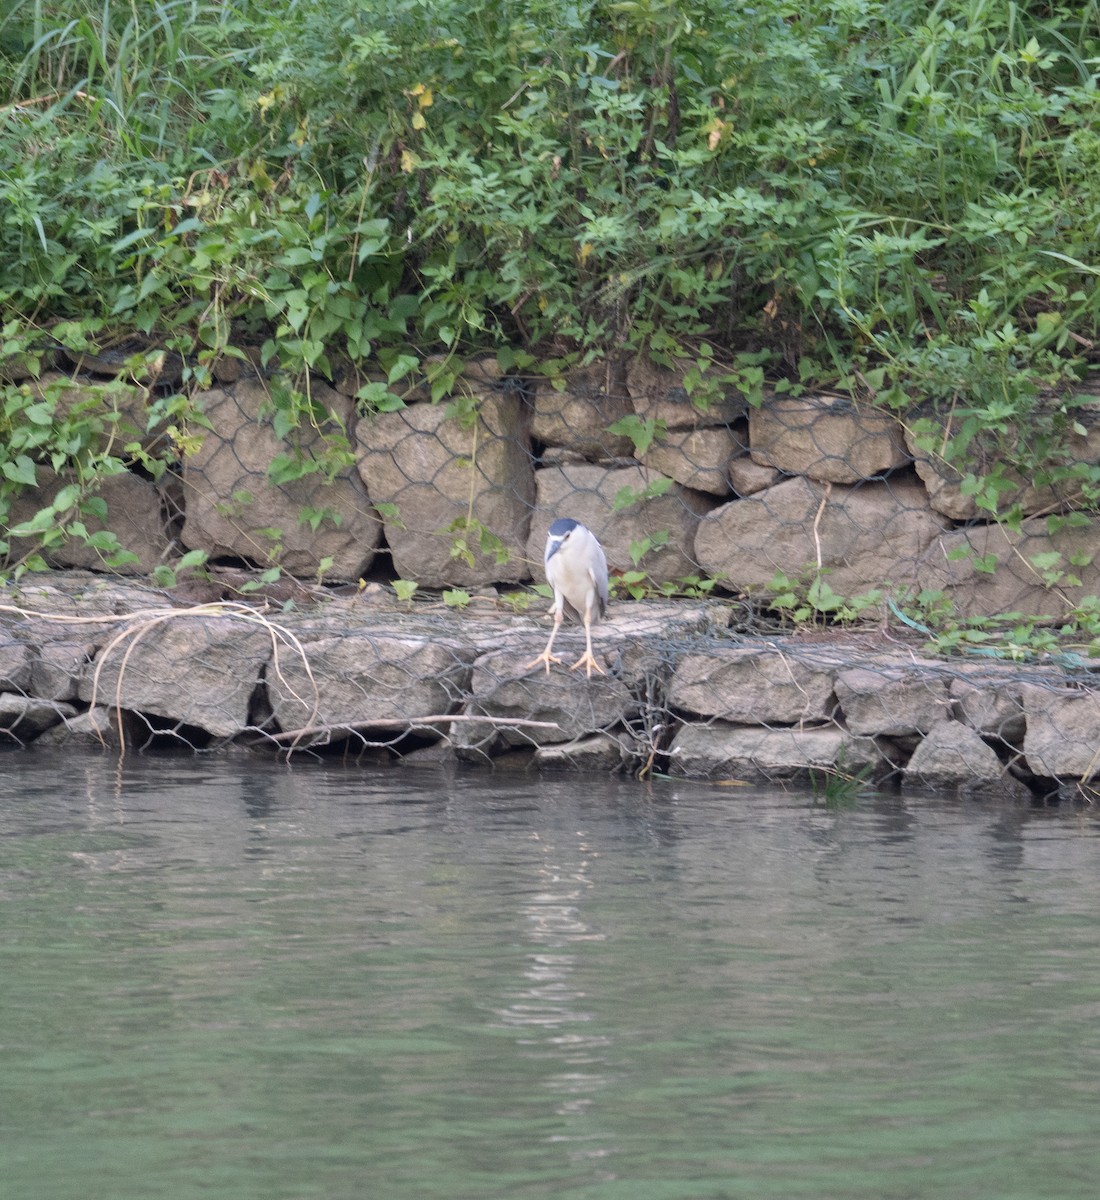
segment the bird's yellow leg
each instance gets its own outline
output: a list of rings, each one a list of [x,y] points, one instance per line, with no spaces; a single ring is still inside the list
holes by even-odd
[[[562,611],[554,609],[554,624],[547,645],[542,653],[525,665],[524,670],[527,670],[544,663],[548,675],[552,663],[561,663],[562,660],[551,653],[554,641],[562,621]]]
[[[591,678],[593,668],[599,675],[607,674],[594,657],[592,648],[590,622],[590,611],[586,608],[585,617],[586,651],[569,669],[574,670],[584,666],[586,670],[586,677]]]

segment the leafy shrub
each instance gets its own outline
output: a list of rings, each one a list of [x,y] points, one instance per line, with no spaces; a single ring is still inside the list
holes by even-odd
[[[0,316],[8,342],[41,355],[58,343],[89,351],[136,329],[185,356],[184,390],[206,383],[213,359],[251,342],[286,378],[279,420],[310,420],[309,372],[333,373],[337,355],[376,369],[361,395],[364,405],[399,405],[399,383],[423,354],[445,351],[432,394],[443,396],[458,372],[454,358],[475,349],[547,353],[566,363],[622,351],[749,361],[794,384],[835,382],[906,413],[928,402],[1001,428],[1028,470],[1051,446],[1029,442],[1030,420],[1044,390],[1073,390],[1096,349],[1098,305],[1095,229],[1100,225],[1100,137],[1095,123],[1098,4],[992,5],[980,0],[848,0],[844,3],[607,0],[490,0],[478,6],[443,0],[319,0],[282,6],[211,0],[12,0],[0,22]],[[59,440],[38,448],[39,461],[77,460]],[[9,455],[5,486],[25,486],[28,471]],[[27,418],[7,391],[8,422]]]

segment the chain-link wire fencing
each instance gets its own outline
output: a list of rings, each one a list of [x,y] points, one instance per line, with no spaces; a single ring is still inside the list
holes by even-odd
[[[759,395],[743,379],[640,362],[595,364],[548,382],[504,378],[492,363],[472,364],[452,397],[432,404],[429,379],[397,404],[362,411],[360,378],[312,381],[292,423],[272,380],[238,369],[194,399],[206,422],[159,480],[135,470],[102,481],[98,508],[78,535],[48,551],[55,566],[95,567],[96,520],[134,554],[130,586],[111,575],[25,576],[7,587],[0,617],[0,735],[19,745],[90,736],[127,749],[245,745],[280,753],[576,766],[729,779],[876,780],[1028,795],[1087,788],[1100,756],[1100,707],[1091,688],[1093,620],[1099,620],[1098,530],[1071,464],[1096,464],[1100,443],[1083,407],[1064,445],[1066,470],[1046,481],[995,471],[1001,511],[1016,506],[1016,520],[992,519],[988,485],[952,458],[952,419],[928,413],[907,422],[849,397]],[[548,630],[542,556],[548,525],[562,515],[584,522],[604,544],[612,579],[612,610],[594,634],[603,675],[526,669]],[[31,513],[60,481],[43,479],[19,501]],[[196,572],[173,570],[186,553],[203,564]]]

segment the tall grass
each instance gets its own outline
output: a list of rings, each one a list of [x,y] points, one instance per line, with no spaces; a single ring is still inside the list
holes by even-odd
[[[240,83],[240,64],[248,55],[236,42],[243,29],[231,6],[180,0],[56,4],[41,0],[14,0],[0,24],[0,54],[10,70],[2,81],[8,105],[47,107],[56,115],[64,112],[107,139],[105,146],[121,157],[154,157],[201,147],[202,139],[195,138],[215,90]]]

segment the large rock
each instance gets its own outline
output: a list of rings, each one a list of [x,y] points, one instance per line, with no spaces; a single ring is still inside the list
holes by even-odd
[[[13,742],[24,745],[35,740],[46,730],[62,721],[66,717],[75,715],[76,710],[70,705],[53,703],[16,693],[0,692],[0,742]]]
[[[573,742],[538,746],[534,753],[535,766],[545,770],[566,769],[577,771],[591,771],[614,772],[630,759],[633,747],[629,744],[625,745],[617,738],[607,733],[599,733]]]
[[[685,655],[676,664],[669,690],[669,706],[701,716],[718,717],[728,721],[747,724],[792,724],[826,720],[835,706],[833,670],[801,662],[770,648],[732,647]]]
[[[728,474],[733,491],[739,496],[748,496],[756,494],[778,483],[782,478],[781,473],[773,468],[760,465],[754,462],[747,450],[730,459],[728,466]]]
[[[29,690],[31,694],[43,699],[65,701],[76,699],[79,693],[79,684],[88,662],[94,657],[95,643],[84,640],[74,641],[52,641],[42,644],[33,665]]]
[[[939,439],[935,439],[928,433],[917,435],[911,426],[907,426],[905,433],[906,446],[913,459],[916,472],[926,487],[931,508],[954,520],[965,521],[972,520],[979,514],[974,495],[963,491],[964,475],[951,464],[937,448],[947,436],[945,430]]]
[[[859,738],[835,726],[768,730],[758,727],[714,723],[706,725],[685,725],[675,735],[669,753],[669,769],[672,774],[704,778],[735,778],[758,782],[772,782],[795,779],[801,782],[832,777],[851,778],[869,767],[874,773],[887,769],[888,763],[870,739]]]
[[[752,457],[758,464],[820,481],[850,483],[877,476],[910,461],[898,419],[882,411],[853,403],[849,398],[818,396],[771,397],[749,413],[749,440]]]
[[[267,693],[273,715],[283,732],[323,725],[328,731],[305,736],[305,742],[337,740],[355,728],[367,727],[372,721],[387,722],[447,714],[455,710],[468,687],[473,648],[450,637],[359,631],[300,643],[303,653],[283,651],[276,669],[267,671]]]
[[[54,408],[55,422],[65,421],[78,409],[80,422],[93,436],[92,443],[97,451],[122,457],[125,444],[138,442],[147,450],[155,450],[164,435],[164,422],[159,423],[149,430],[149,389],[117,379],[107,382],[73,378],[63,373],[48,371],[39,378],[22,383],[22,390]]]
[[[793,579],[812,580],[820,564],[834,593],[848,598],[888,583],[897,586],[922,583],[929,548],[942,533],[947,521],[928,510],[923,489],[914,480],[902,479],[853,487],[819,484],[795,477],[750,497],[734,500],[701,519],[695,542],[695,556],[703,573],[718,577],[729,590],[764,590],[779,571]]]
[[[135,714],[98,706],[85,712],[65,718],[45,731],[36,741],[36,747],[98,748],[105,750],[119,750],[141,742],[142,736],[148,734],[148,729]]]
[[[1022,522],[1018,530],[1002,525],[974,526],[944,535],[938,544],[929,548],[923,586],[943,590],[961,615],[978,617],[1013,612],[1063,619],[1087,597],[1100,595],[1100,521],[1085,518],[1071,524],[1057,519],[1030,518]]]
[[[322,470],[276,485],[267,473],[276,458],[300,456],[307,461],[323,455],[325,433],[338,435],[351,428],[355,413],[353,403],[318,381],[311,384],[311,400],[331,415],[322,429],[306,423],[285,440],[277,436],[269,418],[270,400],[266,386],[260,380],[244,378],[229,389],[217,388],[195,398],[213,428],[204,432],[201,447],[183,461],[186,515],[181,538],[190,549],[204,550],[213,559],[229,556],[262,565],[276,563],[291,575],[309,578],[320,573],[323,559],[332,559],[326,578],[356,581],[369,569],[381,536],[380,522],[354,465],[342,467],[331,478]]]
[[[1040,515],[1090,507],[1083,492],[1085,485],[1071,474],[1066,480],[1040,484],[1012,470],[1001,469],[1003,454],[992,438],[980,435],[969,445],[967,460],[956,463],[950,460],[951,439],[958,431],[951,418],[928,411],[911,419],[906,428],[906,444],[916,468],[927,489],[932,507],[955,520],[970,520],[980,514],[974,493],[975,480],[987,476],[997,469],[1004,486],[996,493],[998,511],[1004,513],[1017,506],[1024,515]],[[1044,465],[1057,473],[1058,468],[1100,463],[1100,405],[1097,401],[1073,406],[1071,426],[1063,415],[1061,399],[1040,405],[1032,418],[1036,427],[1046,423],[1055,430],[1064,422],[1068,427],[1059,435],[1060,450],[1048,453]]]
[[[1022,690],[1027,728],[1024,740],[1024,752],[1028,768],[1037,776],[1058,779],[1089,779],[1100,773],[1100,693],[1066,688],[1047,688],[1027,683]]]
[[[714,504],[710,498],[674,483],[665,476],[641,466],[610,468],[584,464],[543,468],[537,472],[536,508],[526,551],[536,580],[544,580],[543,559],[547,531],[554,518],[571,517],[588,526],[603,544],[610,570],[621,572],[636,569],[631,554],[632,545],[642,548],[647,538],[653,546],[641,560],[640,566],[655,582],[675,581],[698,572],[690,553],[698,520]],[[661,494],[640,500],[648,491],[668,487]],[[635,503],[621,503],[630,496],[640,497]]]
[[[80,521],[91,539],[71,535],[42,551],[46,561],[55,567],[107,570],[117,574],[147,574],[167,556],[171,545],[162,495],[155,484],[127,471],[98,479],[89,496],[106,504],[106,517],[102,518],[94,512],[75,509],[68,514],[61,514],[60,523],[67,525]],[[52,504],[63,487],[73,481],[41,465],[36,468],[37,486],[20,492],[13,498],[9,521],[13,527],[32,518],[38,511]],[[114,534],[121,548],[136,556],[136,561],[114,563],[111,555],[96,545],[96,535],[105,531]],[[25,553],[35,545],[31,539],[12,539],[14,555]]]
[[[633,451],[633,443],[629,437],[608,432],[608,426],[633,412],[631,400],[627,393],[621,369],[609,361],[600,361],[569,373],[555,386],[548,382],[540,382],[535,392],[531,437],[545,446],[563,448],[583,458],[599,459],[629,456]]]
[[[643,465],[670,477],[686,487],[724,497],[731,493],[730,468],[731,460],[745,449],[742,441],[733,430],[727,427],[705,427],[685,430],[672,430],[656,440],[641,460]]]
[[[673,368],[660,365],[638,356],[629,363],[627,373],[627,388],[637,415],[643,419],[663,422],[668,430],[714,426],[727,426],[746,416],[748,405],[745,395],[730,383],[721,381],[721,372],[716,368],[700,373],[695,365],[685,360]]]
[[[125,631],[102,649],[85,671],[78,688],[81,701],[119,707],[202,728],[215,737],[232,737],[250,726],[250,700],[272,651],[273,631],[256,617],[229,617],[198,609],[131,622]],[[284,647],[282,653],[288,660],[292,652]]]
[[[0,692],[14,692],[27,693],[30,689],[36,655],[30,643],[14,637],[9,625],[5,622],[0,625]]]
[[[927,733],[938,723],[949,718],[951,711],[947,679],[929,669],[921,670],[915,666],[892,666],[886,663],[875,667],[857,667],[840,672],[835,680],[836,695],[847,729],[856,734],[901,737]]]
[[[20,383],[27,379],[34,379],[52,373],[58,358],[58,351],[38,349],[6,354],[0,361],[0,383]]]
[[[514,747],[532,747],[574,741],[615,727],[637,707],[626,684],[610,675],[593,675],[590,680],[582,673],[556,668],[548,673],[539,668],[526,671],[510,649],[485,654],[476,661],[471,683],[471,695],[463,710],[464,717],[494,717],[494,723],[473,720],[455,724],[450,735],[461,758],[488,758]]]
[[[955,669],[962,673],[951,680],[949,690],[956,718],[981,736],[999,740],[1006,747],[1018,747],[1026,727],[1022,701],[1020,679],[1011,675],[1013,667],[996,674],[981,666],[962,664]]]
[[[1022,797],[1031,795],[1025,785],[1011,776],[995,752],[971,729],[955,721],[947,720],[934,725],[914,751],[904,771],[905,783],[937,790],[948,790],[962,793]]]
[[[518,394],[486,391],[471,398],[476,407],[469,416],[454,412],[452,406],[417,403],[397,411],[374,414],[359,421],[360,471],[373,499],[383,507],[386,537],[397,574],[428,587],[473,586],[494,582],[518,582],[530,576],[525,550],[534,486],[527,413]],[[459,539],[465,539],[472,563],[459,551]],[[480,529],[497,543],[482,547]],[[477,526],[466,527],[470,516]]]

